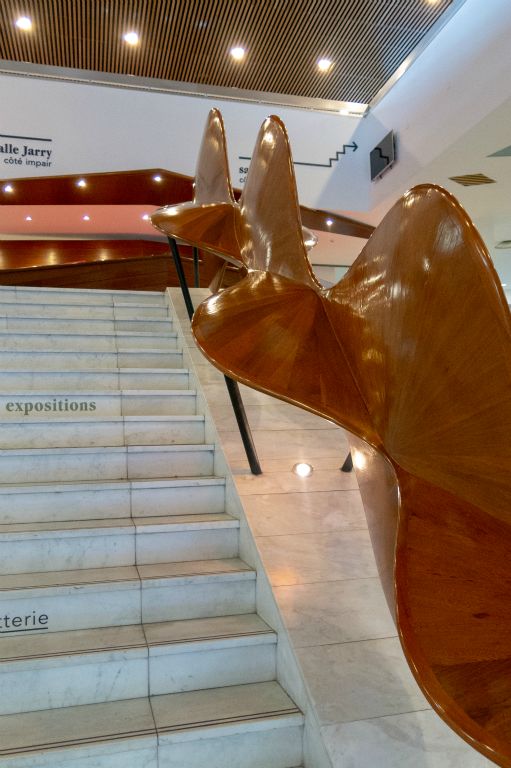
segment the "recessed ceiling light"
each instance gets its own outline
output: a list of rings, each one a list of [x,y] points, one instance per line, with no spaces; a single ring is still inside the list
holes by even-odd
[[[132,46],[134,46],[138,45],[139,41],[139,36],[136,32],[132,31],[123,35],[123,38],[125,42]]]
[[[7,193],[12,193],[14,190],[13,186],[9,184],[8,184],[3,187],[3,191]]]
[[[318,68],[321,72],[325,72],[329,71],[332,66],[332,61],[328,59],[324,58],[318,60],[317,64]]]
[[[152,177],[155,182],[161,182],[162,180],[162,179],[161,175],[156,175]]]
[[[90,217],[89,215],[85,215],[82,217],[83,221],[90,221]]]
[[[76,182],[77,186],[81,188],[85,188],[87,185],[87,183],[85,179],[81,178]]]
[[[30,31],[32,28],[32,21],[29,17],[23,16],[21,16],[16,20],[15,25],[20,29],[24,31]]]
[[[237,61],[241,61],[244,57],[246,52],[244,48],[239,46],[231,48],[230,53],[231,57],[235,60]]]
[[[146,221],[150,219],[149,214],[148,215],[147,213],[142,215],[142,219]]]
[[[305,478],[311,475],[313,471],[313,468],[311,464],[303,462],[299,462],[293,466],[292,471],[300,477]]]
[[[334,222],[333,221],[333,220],[329,218],[329,219],[326,220],[326,225],[330,227],[331,226],[332,226]]]
[[[26,216],[25,219],[25,221],[29,222],[32,221],[32,217],[30,216]]]

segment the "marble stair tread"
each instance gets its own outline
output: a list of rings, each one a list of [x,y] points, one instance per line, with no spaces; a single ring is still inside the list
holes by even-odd
[[[4,665],[14,662],[102,653],[144,648],[154,649],[158,653],[168,653],[170,648],[175,647],[179,653],[187,646],[192,650],[200,651],[207,645],[214,647],[221,645],[228,641],[238,644],[265,641],[275,643],[276,633],[254,613],[200,619],[182,620],[144,624],[55,632],[43,634],[0,638],[0,674]]]
[[[3,368],[0,372],[0,393],[5,394],[10,392],[17,393],[21,390],[31,394],[39,389],[45,389],[45,385],[50,387],[54,396],[64,394],[72,382],[73,388],[77,384],[82,387],[89,382],[93,383],[92,389],[99,389],[111,392],[123,389],[133,389],[134,387],[122,387],[123,382],[144,379],[144,386],[139,389],[147,389],[149,384],[154,384],[150,389],[163,390],[181,388],[188,389],[188,386],[180,387],[175,386],[176,379],[188,380],[189,374],[189,369],[183,368],[115,368],[100,370],[94,368],[69,370],[32,370]],[[164,387],[166,379],[170,383]]]
[[[32,493],[53,493],[61,491],[93,491],[138,488],[164,488],[212,485],[225,485],[225,478],[212,475],[196,477],[194,476],[174,478],[134,479],[127,479],[103,481],[88,480],[78,481],[63,481],[43,483],[39,482],[33,483],[29,482],[21,484],[0,484],[0,495],[17,493],[21,494]]]
[[[2,413],[1,421],[8,422],[19,420],[30,423],[37,421],[60,421],[68,417],[80,417],[93,416],[97,419],[108,419],[112,416],[163,416],[191,414],[196,408],[197,390],[181,388],[175,389],[137,389],[87,390],[83,389],[69,390],[58,395],[53,391],[39,389],[17,391],[16,394],[0,392],[0,409]],[[169,413],[173,408],[176,413]]]
[[[2,301],[0,296],[0,317],[13,318],[49,318],[53,319],[68,318],[79,320],[93,320],[104,321],[150,319],[172,321],[173,318],[168,307],[161,305],[138,305],[130,303],[103,305],[92,305],[62,302],[58,303],[52,303],[42,302],[38,303],[28,302]]]
[[[60,539],[86,536],[94,536],[132,534],[138,530],[148,533],[184,531],[191,531],[202,528],[239,528],[239,521],[226,513],[206,513],[176,516],[147,517],[129,518],[121,521],[117,519],[68,521],[55,522],[0,524],[0,543],[22,539],[54,539],[56,533]]]
[[[48,750],[138,737],[146,735],[154,735],[155,727],[149,698],[139,698],[103,703],[76,706],[11,715],[0,716],[0,755],[5,756],[27,753],[35,753]]]
[[[12,350],[0,350],[0,367],[4,370],[11,368],[30,371],[38,370],[49,372],[64,369],[71,372],[78,369],[93,367],[96,370],[110,370],[125,366],[145,368],[149,366],[164,369],[182,368],[183,358],[183,350],[178,347],[174,349],[150,348],[130,348],[119,351],[67,350],[48,350],[34,349]]]
[[[175,583],[193,580],[211,580],[237,578],[255,580],[255,572],[245,562],[238,558],[219,559],[138,565],[72,570],[25,573],[12,575],[3,575],[0,579],[0,593],[17,590],[46,590],[55,588],[72,590],[76,587],[86,585],[103,585],[106,590],[113,584],[136,582],[172,581]]]
[[[187,583],[191,581],[200,581],[240,579],[255,580],[255,571],[240,558],[225,558],[223,559],[214,559],[142,565],[138,565],[137,569],[143,582],[142,586],[159,582],[163,583],[171,581],[176,584],[181,583]]]
[[[137,567],[133,565],[101,568],[26,573],[11,575],[3,575],[0,579],[0,593],[20,590],[43,591],[55,589],[62,589],[71,592],[77,587],[88,585],[103,586],[104,589],[110,589],[111,585],[115,584],[139,582],[140,578]]]
[[[5,757],[29,753],[36,753],[66,747],[76,747],[155,734],[173,734],[178,737],[195,738],[210,735],[211,729],[242,733],[255,726],[259,730],[303,723],[303,717],[294,703],[276,682],[264,682],[181,693],[168,694],[96,704],[91,704],[5,716],[0,716],[0,755]]]
[[[163,444],[146,445],[116,445],[80,448],[71,446],[63,448],[30,448],[0,449],[0,483],[22,483],[28,476],[34,482],[58,482],[63,480],[80,481],[92,479],[100,481],[155,478],[162,479],[184,475],[208,476],[213,474],[213,468],[215,445],[210,443],[201,443]]]
[[[303,721],[303,716],[293,701],[284,691],[277,682],[273,681],[186,692],[166,694],[151,697],[151,704],[158,734],[175,733],[203,732],[216,727],[229,726],[230,734],[245,732],[247,723],[255,724],[270,720],[278,727],[278,720],[282,718],[287,726],[291,718],[298,724]]]
[[[0,674],[3,666],[10,662],[50,658],[67,657],[85,654],[102,653],[117,650],[137,649],[148,647],[142,624],[55,632],[43,634],[0,638]]]
[[[152,533],[182,531],[191,531],[203,528],[213,529],[232,528],[239,528],[239,520],[226,513],[205,513],[201,514],[180,515],[168,516],[138,517],[131,518],[137,532]]]
[[[155,651],[161,647],[172,645],[179,649],[182,645],[203,644],[235,638],[239,640],[243,638],[247,639],[265,637],[274,642],[276,641],[276,634],[256,613],[227,616],[148,623],[144,624],[144,632],[148,646]]]
[[[205,439],[205,416],[185,411],[196,411],[193,400],[182,400],[180,408],[174,408],[185,413],[158,415],[146,414],[119,416],[92,416],[79,413],[50,420],[46,418],[26,419],[10,419],[0,420],[0,449],[33,449],[79,447],[102,447],[107,443],[112,446],[143,445],[179,444],[190,445],[203,444]]]
[[[49,287],[12,286],[2,286],[0,293],[0,300],[38,302],[43,297],[46,303],[60,303],[63,299],[67,302],[86,303],[93,305],[105,305],[110,306],[117,303],[126,304],[134,303],[143,306],[148,305],[165,305],[165,293],[157,291],[135,291],[100,289],[88,289]]]
[[[68,538],[80,536],[100,536],[106,533],[119,535],[134,533],[135,521],[130,518],[125,520],[113,519],[52,522],[6,524],[0,525],[0,542],[25,538],[41,539],[54,538],[57,532],[61,538]]]

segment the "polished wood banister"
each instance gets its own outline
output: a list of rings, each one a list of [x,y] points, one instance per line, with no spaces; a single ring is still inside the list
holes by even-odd
[[[380,576],[407,660],[417,681],[439,715],[472,746],[498,765],[511,768],[511,316],[500,284],[483,243],[463,209],[449,193],[433,185],[420,185],[404,195],[386,216],[344,278],[330,290],[321,288],[309,267],[303,242],[289,145],[283,123],[273,117],[265,121],[258,138],[238,214],[238,245],[247,274],[239,283],[204,302],[194,314],[193,329],[198,346],[217,367],[239,381],[324,416],[347,428]]]

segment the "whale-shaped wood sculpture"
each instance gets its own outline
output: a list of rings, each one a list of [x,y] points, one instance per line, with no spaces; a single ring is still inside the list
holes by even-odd
[[[437,186],[422,185],[405,194],[385,217],[346,276],[333,289],[322,290],[309,265],[304,248],[291,156],[285,129],[278,118],[269,118],[261,129],[244,191],[238,222],[239,251],[248,274],[240,283],[203,303],[194,314],[193,329],[198,345],[215,365],[237,380],[322,415],[350,431],[356,467],[380,574],[408,662],[422,690],[441,717],[476,749],[501,766],[511,766],[511,329],[509,310],[497,276],[478,233],[454,198]]]

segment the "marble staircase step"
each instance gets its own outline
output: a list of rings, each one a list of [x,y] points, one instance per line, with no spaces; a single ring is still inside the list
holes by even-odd
[[[201,477],[183,477],[170,479],[95,481],[51,483],[26,483],[18,485],[0,485],[0,524],[97,519],[108,519],[167,515],[201,514],[205,512],[220,513],[225,510],[225,478],[205,476]]]
[[[146,349],[173,350],[177,349],[177,334],[171,331],[154,333],[150,332],[118,331],[114,334],[101,332],[86,332],[83,328],[79,331],[74,332],[66,331],[53,331],[44,329],[19,331],[0,330],[0,352],[17,351],[76,352],[117,352],[132,349],[142,350]]]
[[[196,389],[134,390],[130,389],[104,391],[98,390],[69,390],[56,396],[53,391],[44,391],[40,390],[20,391],[16,393],[0,393],[0,420],[4,422],[11,419],[15,421],[21,420],[29,424],[38,419],[54,422],[61,418],[93,416],[97,418],[117,416],[162,415],[196,415]]]
[[[255,572],[239,558],[214,559],[180,562],[166,562],[149,565],[126,566],[31,573],[3,576],[0,582],[0,640],[8,636],[125,625],[251,613],[255,610]]]
[[[229,765],[238,768],[293,768],[301,763],[303,717],[294,703],[276,682],[263,682],[197,691],[169,694],[14,715],[5,715],[0,718],[0,755],[10,768],[91,768],[95,766],[141,768],[223,768]]]
[[[235,557],[238,552],[238,537],[239,521],[223,512],[198,514],[104,520],[89,520],[57,522],[0,524],[0,575],[52,571],[58,571],[160,563],[170,560],[177,562],[200,559],[204,560]]]
[[[303,717],[294,703],[276,682],[264,682],[231,687],[171,694],[150,697],[158,735],[158,768],[170,768],[178,765],[184,768],[198,768],[206,765],[210,768],[223,768],[228,765],[244,768],[292,768],[300,763],[302,758],[302,731]]]
[[[62,332],[78,334],[86,330],[88,334],[99,334],[112,335],[129,332],[141,332],[159,335],[173,332],[172,319],[154,319],[150,318],[140,319],[118,319],[77,318],[69,316],[63,317],[53,317],[49,316],[37,317],[33,315],[11,317],[3,314],[3,309],[0,305],[0,330],[6,330],[12,333],[21,332],[44,332],[49,333]]]
[[[0,483],[13,484],[22,483],[29,478],[32,483],[68,481],[106,480],[168,478],[183,476],[208,476],[213,474],[214,452],[214,445],[203,444],[199,445],[170,445],[118,446],[83,448],[70,447],[64,448],[0,450]]]
[[[68,393],[73,390],[101,390],[112,391],[126,389],[162,390],[167,389],[188,389],[190,384],[190,375],[188,369],[136,368],[114,368],[110,370],[87,369],[81,370],[30,370],[0,370],[0,393],[18,392],[51,391],[54,395]]]
[[[0,317],[17,318],[29,317],[46,318],[72,318],[78,320],[101,320],[114,321],[148,319],[160,320],[165,319],[171,320],[169,307],[162,304],[149,304],[119,303],[107,305],[67,303],[24,303],[20,301],[5,301],[0,294]]]
[[[165,294],[161,292],[88,289],[45,288],[21,286],[0,286],[0,301],[25,303],[66,304],[106,305],[107,306],[132,304],[144,306],[166,306]]]
[[[0,699],[0,715],[89,704],[163,694],[275,680],[276,635],[255,613],[242,615],[85,630],[0,638],[0,686],[10,694]]]
[[[68,416],[49,421],[41,418],[34,421],[17,419],[0,420],[0,449],[47,448],[70,447],[90,447],[134,445],[185,444],[200,444],[205,442],[205,427],[204,416],[192,414],[178,415],[147,415],[98,417],[84,416]]]
[[[183,354],[181,349],[170,350],[160,349],[142,349],[130,348],[119,351],[90,351],[62,350],[58,351],[38,349],[0,351],[0,370],[55,371],[71,371],[83,369],[105,370],[123,368],[176,368],[183,369]]]

